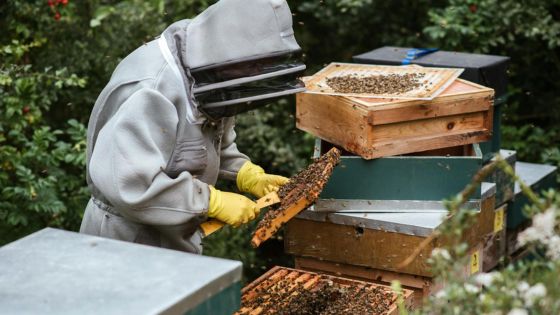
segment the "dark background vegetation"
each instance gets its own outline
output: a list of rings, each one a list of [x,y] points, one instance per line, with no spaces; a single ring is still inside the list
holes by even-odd
[[[193,17],[214,2],[203,0],[95,0],[86,1],[9,0],[0,2],[0,174],[0,244],[7,243],[46,226],[77,230],[89,195],[85,183],[85,128],[93,104],[118,62],[138,46],[160,34],[168,24],[180,19]],[[560,82],[560,1],[516,0],[381,1],[377,0],[290,0],[296,37],[304,50],[309,75],[331,61],[351,61],[351,56],[386,45],[414,47],[438,47],[445,50],[485,53],[510,56],[508,99],[503,115],[503,147],[517,150],[519,160],[560,165]],[[289,176],[306,165],[311,157],[313,137],[294,128],[295,103],[291,99],[239,116],[237,126],[239,147],[268,171]],[[282,255],[281,236],[257,250],[251,249],[249,243],[252,226],[235,229],[227,229],[206,240],[206,254],[243,260],[247,277],[253,278],[275,263],[289,263],[288,258]]]

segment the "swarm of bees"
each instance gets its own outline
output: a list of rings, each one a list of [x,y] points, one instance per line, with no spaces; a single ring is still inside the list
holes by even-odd
[[[267,234],[270,230],[277,231],[285,220],[275,220],[286,215],[286,210],[293,206],[304,198],[307,200],[306,204],[310,205],[316,201],[324,185],[328,180],[332,172],[333,167],[339,162],[340,156],[340,150],[334,149],[314,160],[314,162],[291,178],[288,183],[280,187],[278,194],[281,201],[280,203],[271,207],[258,224],[254,237],[258,237],[261,241],[267,239]]]
[[[346,75],[326,78],[326,84],[337,93],[372,94],[398,94],[408,92],[422,86],[423,82],[419,81],[426,75],[423,73],[409,73],[405,74],[371,75],[366,76],[352,75]]]

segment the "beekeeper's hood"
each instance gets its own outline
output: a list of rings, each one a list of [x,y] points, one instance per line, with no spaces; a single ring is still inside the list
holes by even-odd
[[[269,102],[275,98],[303,91],[305,86],[297,78],[305,70],[305,66],[299,59],[301,49],[295,39],[292,27],[292,15],[285,0],[220,0],[191,21],[187,27],[185,55],[185,63],[195,81],[194,92],[201,111],[214,118],[229,116],[254,108]]]

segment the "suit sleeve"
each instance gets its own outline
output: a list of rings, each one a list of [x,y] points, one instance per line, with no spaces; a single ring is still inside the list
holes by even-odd
[[[235,119],[233,118],[226,118],[224,125],[224,133],[221,146],[220,163],[220,177],[231,180],[235,180],[239,170],[249,159],[247,156],[239,151],[235,142],[236,134],[234,129]]]
[[[100,131],[90,160],[90,174],[94,184],[114,207],[124,216],[134,221],[146,224],[162,226],[187,224],[196,217],[205,216],[208,208],[209,192],[208,185],[196,179],[188,172],[183,172],[176,178],[170,178],[164,171],[175,145],[178,117],[174,105],[159,92],[149,89],[141,89],[128,98],[121,106],[118,111]]]

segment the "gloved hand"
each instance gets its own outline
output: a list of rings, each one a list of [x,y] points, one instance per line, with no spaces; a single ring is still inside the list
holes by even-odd
[[[259,198],[273,191],[278,191],[279,187],[287,183],[289,179],[283,176],[266,174],[263,169],[259,166],[247,161],[240,169],[237,176],[237,186],[240,191],[250,193]]]
[[[260,210],[256,207],[256,203],[244,196],[239,194],[220,191],[209,185],[210,193],[208,216],[219,220],[235,227],[248,222],[253,219],[259,214]]]

